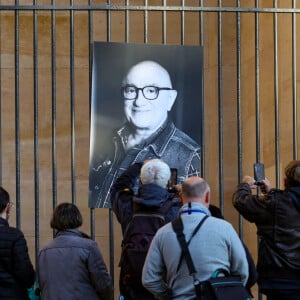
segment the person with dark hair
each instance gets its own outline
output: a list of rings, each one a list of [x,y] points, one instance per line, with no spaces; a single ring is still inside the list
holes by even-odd
[[[33,287],[35,276],[35,272],[28,253],[27,244],[23,233],[19,229],[9,226],[8,220],[14,204],[10,201],[10,197],[8,193],[4,188],[0,187],[0,299],[6,299],[25,300],[29,299],[28,297],[27,288]]]
[[[256,224],[259,243],[257,269],[259,275],[258,282],[260,292],[266,295],[268,300],[300,300],[300,160],[293,160],[285,167],[284,190],[272,188],[268,179],[266,178],[260,182],[260,185],[256,185],[254,178],[250,176],[244,176],[242,183],[239,184],[233,195],[233,205],[244,218],[249,221]],[[252,194],[252,189],[257,189],[258,186],[263,194]]]
[[[112,279],[108,272],[101,253],[96,242],[90,239],[89,236],[77,229],[83,224],[82,216],[77,206],[71,203],[61,203],[54,210],[50,225],[56,232],[54,240],[47,245],[39,252],[38,259],[38,268],[37,270],[42,299],[52,300],[63,299],[86,299],[90,300],[103,299],[111,300],[113,296],[112,283]]]
[[[177,97],[177,90],[173,86],[169,72],[161,65],[154,61],[141,61],[130,68],[124,78],[121,87],[121,92],[124,108],[125,121],[124,125],[113,132],[112,137],[107,138],[113,143],[106,143],[100,150],[95,153],[90,165],[89,207],[109,207],[110,190],[116,179],[131,165],[138,161],[143,161],[156,158],[161,159],[168,164],[170,168],[177,168],[178,172],[178,181],[181,183],[186,177],[200,175],[200,145],[184,132],[177,128],[169,116],[169,111],[171,111]]]
[[[193,176],[186,179],[182,185],[180,195],[183,205],[180,210],[180,217],[183,223],[185,239],[189,245],[189,250],[195,266],[196,272],[195,276],[191,276],[185,259],[181,259],[182,251],[175,232],[172,227],[172,223],[169,223],[159,229],[153,239],[148,252],[143,269],[142,278],[142,282],[145,288],[149,290],[158,299],[181,299],[190,300],[195,299],[196,295],[194,285],[194,280],[204,281],[211,277],[214,272],[218,269],[225,269],[229,274],[240,276],[245,285],[248,277],[248,265],[245,252],[242,244],[236,232],[231,224],[226,221],[219,218],[212,217],[209,210],[210,198],[210,188],[207,182],[202,178]],[[193,234],[194,230],[203,219],[205,220],[200,230]]]

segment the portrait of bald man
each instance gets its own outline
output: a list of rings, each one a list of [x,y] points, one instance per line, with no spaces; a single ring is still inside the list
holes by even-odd
[[[120,82],[119,91],[122,104],[122,112],[123,116],[122,123],[109,132],[105,131],[102,136],[98,135],[97,140],[106,140],[106,143],[101,142],[102,146],[93,152],[94,158],[90,166],[89,207],[110,207],[110,190],[117,177],[133,163],[155,158],[161,159],[172,168],[177,168],[178,182],[182,182],[187,177],[200,175],[200,153],[201,149],[200,144],[174,124],[170,114],[178,96],[178,89],[173,83],[169,72],[162,63],[148,57],[134,62],[124,73],[125,74]]]

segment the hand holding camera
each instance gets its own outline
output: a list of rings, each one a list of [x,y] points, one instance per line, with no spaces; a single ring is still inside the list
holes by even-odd
[[[169,182],[168,188],[168,192],[175,194],[179,194],[180,190],[179,189],[181,189],[181,185],[178,184],[177,181],[177,169],[175,168],[171,168],[171,176]],[[180,188],[178,187],[180,186]]]
[[[252,190],[256,188],[259,187],[262,193],[266,193],[270,191],[271,189],[271,185],[269,181],[265,176],[264,168],[264,164],[260,163],[256,163],[253,165],[254,169],[254,178],[250,176],[244,176],[243,181],[243,182],[248,184]]]
[[[265,178],[264,164],[260,163],[256,163],[253,165],[254,171],[254,176],[255,182],[254,184],[258,186],[264,185],[263,181]]]

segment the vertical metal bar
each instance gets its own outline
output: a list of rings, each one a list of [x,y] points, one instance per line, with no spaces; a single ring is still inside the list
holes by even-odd
[[[19,228],[21,227],[20,212],[20,126],[19,117],[20,113],[19,96],[20,98],[19,89],[19,11],[17,8],[15,11],[15,147],[16,151],[15,155],[16,163],[16,227]],[[15,2],[16,8],[19,4],[19,1],[17,0]]]
[[[3,143],[2,136],[2,57],[1,52],[2,54],[2,47],[1,49],[2,43],[1,44],[2,38],[2,30],[1,26],[0,27],[0,184],[2,187],[2,171],[3,173],[2,166],[2,147]],[[2,22],[2,13],[0,10],[0,25],[1,25]]]
[[[70,12],[70,95],[71,99],[70,103],[71,121],[71,167],[72,189],[72,203],[76,203],[76,187],[75,158],[75,109],[74,88],[75,84],[74,69],[74,12],[73,8],[72,8]],[[70,0],[70,3],[72,7],[73,7],[73,0]]]
[[[114,228],[113,217],[114,217],[113,212],[111,208],[109,208],[109,240],[110,258],[109,262],[110,268],[110,273],[113,279],[113,285],[115,284],[114,281],[114,240],[110,237],[113,237],[114,232]],[[107,41],[110,42],[111,36],[111,15],[109,10],[107,10]],[[107,0],[107,4],[110,5],[110,0]]]
[[[185,0],[182,0],[182,9],[183,7],[181,14],[181,45],[184,45],[185,41],[185,13],[184,8],[185,4]]]
[[[130,25],[129,21],[130,23],[130,15],[128,9],[126,9],[125,14],[125,41],[128,42],[129,42],[129,38],[130,32],[129,27],[130,27],[129,23]],[[129,4],[129,0],[126,0],[126,8]]]
[[[241,182],[242,178],[242,120],[241,97],[241,14],[238,10],[236,17],[236,38],[237,50],[236,48],[237,56],[237,92],[237,123],[238,153],[238,182]],[[243,224],[241,215],[239,215],[239,234],[242,239],[243,237]],[[240,0],[237,0],[237,7],[240,8]]]
[[[203,89],[202,93],[201,110],[202,115],[201,122],[201,133],[202,131],[201,138],[201,175],[204,179],[205,177],[205,132],[204,111],[205,107],[204,100],[204,84],[203,73],[204,73],[202,70],[202,85]],[[204,22],[204,14],[202,10],[200,12],[200,45],[204,48]],[[203,65],[202,67],[204,71],[204,49],[203,50]],[[203,6],[203,0],[201,0],[200,4],[202,8]]]
[[[91,91],[92,73],[92,49],[93,43],[92,45],[93,37],[93,16],[92,12],[93,12],[91,7],[92,5],[92,0],[89,0],[89,4],[90,8],[88,14],[89,24],[88,28],[89,32],[89,120],[91,120]],[[91,207],[90,212],[90,227],[91,237],[94,241],[95,239],[95,209]],[[109,237],[112,239],[113,235]]]
[[[277,23],[278,25],[277,18],[277,12],[274,12],[274,25],[273,29],[274,33],[274,84],[275,116],[275,148],[276,170],[276,187],[279,187],[280,183],[280,156],[279,137],[279,107],[278,100],[279,102],[278,91],[278,36],[277,27],[278,29]],[[277,0],[274,0],[274,7],[277,8]]]
[[[260,104],[260,92],[259,87],[260,75],[260,71],[259,66],[260,62],[259,57],[260,59],[259,50],[259,13],[257,10],[255,13],[255,95],[256,117],[256,158],[259,163],[260,159]],[[259,0],[255,0],[255,7],[258,8],[259,6]],[[259,291],[258,296],[258,300],[262,300],[262,295]],[[259,238],[259,237],[257,237],[257,250],[258,252]]]
[[[255,80],[255,99],[256,119],[256,158],[259,163],[260,159],[260,92],[259,88],[260,78],[260,74],[259,63],[260,65],[259,56],[259,14],[257,11],[255,14]],[[256,0],[256,8],[258,8],[259,4],[259,0]]]
[[[222,13],[220,10],[218,13],[218,115],[219,123],[218,127],[219,135],[219,184],[220,204],[220,208],[223,214],[224,210],[224,194],[223,177],[224,179],[223,172],[223,117],[222,88]],[[222,6],[222,0],[218,0],[218,4],[221,9]]]
[[[34,58],[33,56],[34,68],[33,67],[34,75],[34,132],[34,170],[35,192],[35,252],[36,256],[35,258],[37,263],[37,257],[39,250],[39,159],[38,136],[38,119],[39,121],[38,114],[38,27],[37,12],[35,9],[33,12],[33,52]],[[33,5],[37,4],[35,0]]]
[[[144,15],[144,43],[146,43],[147,45],[148,41],[148,11],[146,8]],[[144,5],[145,3],[145,7],[148,7],[148,0],[145,0]]]
[[[167,40],[166,22],[166,18],[167,18],[166,14],[166,10],[164,8],[163,13],[163,21],[162,19],[163,25],[162,23],[163,27],[163,39],[162,43],[165,44],[166,44]],[[163,0],[163,6],[166,7],[166,0]]]
[[[51,9],[51,65],[51,69],[52,91],[52,202],[53,210],[57,205],[57,162],[56,139],[56,11]],[[55,0],[52,0],[52,5],[55,6]],[[55,234],[55,230],[53,228],[53,239]]]
[[[111,14],[110,10],[107,10],[107,41],[109,42],[111,39],[111,30],[110,26],[111,22]],[[110,4],[110,0],[107,0],[107,6],[108,6],[112,5]]]
[[[298,130],[297,111],[297,34],[296,30],[297,26],[296,23],[297,19],[297,15],[295,11],[292,14],[292,66],[293,88],[293,159],[297,160],[298,158]],[[296,9],[296,0],[293,0],[293,9]]]

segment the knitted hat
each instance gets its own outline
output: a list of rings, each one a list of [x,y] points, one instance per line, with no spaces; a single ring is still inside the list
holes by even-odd
[[[286,166],[285,170],[285,174],[289,184],[289,186],[296,186],[300,185],[300,160],[293,160]]]

